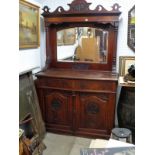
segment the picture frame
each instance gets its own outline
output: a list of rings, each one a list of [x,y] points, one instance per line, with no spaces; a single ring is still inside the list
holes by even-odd
[[[63,42],[64,40],[64,45],[71,45],[75,44],[76,36],[76,29],[74,28],[68,28],[70,29],[65,29],[64,31],[64,35]]]
[[[40,7],[35,5],[31,3],[26,1],[20,0],[19,3],[19,47],[20,49],[25,48],[36,48],[40,46]]]
[[[133,56],[120,56],[119,59],[119,76],[126,76],[124,75],[128,74],[128,70],[131,65],[135,65],[135,57]]]
[[[135,52],[135,5],[129,10],[128,15],[128,29],[127,40],[127,44],[130,49],[134,51],[132,52]]]
[[[64,31],[62,30],[60,31],[58,31],[57,34],[57,46],[65,45],[64,44]]]
[[[131,28],[130,31],[130,39],[135,39],[135,28]]]

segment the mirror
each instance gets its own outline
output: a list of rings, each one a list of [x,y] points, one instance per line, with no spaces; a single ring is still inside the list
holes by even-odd
[[[62,62],[62,61],[69,62],[79,62],[98,63],[107,63],[108,49],[108,31],[103,30],[103,29],[88,27],[73,27],[75,28],[62,29],[64,30],[57,31],[57,61]]]
[[[134,52],[135,50],[135,7],[134,5],[128,13],[128,45]]]

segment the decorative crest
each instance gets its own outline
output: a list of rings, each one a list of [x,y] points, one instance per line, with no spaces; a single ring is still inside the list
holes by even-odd
[[[48,6],[44,6],[44,8],[42,9],[45,13],[49,13],[50,8]]]
[[[82,14],[82,15],[86,15],[91,16],[92,14],[95,15],[100,15],[104,14],[105,15],[112,14],[116,14],[118,15],[122,13],[119,10],[120,7],[119,4],[115,3],[112,7],[112,10],[110,11],[106,10],[102,5],[98,5],[94,10],[90,10],[89,7],[92,3],[88,3],[84,0],[75,0],[70,4],[67,5],[70,7],[69,10],[65,11],[63,7],[59,6],[55,11],[50,13],[49,10],[51,9],[47,6],[43,6],[45,7],[42,9],[44,11],[42,15],[45,17],[62,16],[72,16],[74,13],[74,16]]]
[[[89,9],[89,5],[93,4],[92,3],[88,3],[84,0],[74,0],[71,4],[67,4],[70,6],[70,11],[77,12],[81,12],[82,10],[82,12],[90,10]]]

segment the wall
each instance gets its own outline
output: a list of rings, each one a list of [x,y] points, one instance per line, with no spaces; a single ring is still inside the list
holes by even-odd
[[[39,46],[38,48],[30,49],[20,49],[19,52],[19,71],[20,73],[26,71],[24,70],[28,70],[32,68],[39,67],[39,68],[35,70],[35,72],[38,71],[41,66],[42,62],[41,64],[42,61],[41,56],[41,49]],[[36,0],[37,1],[31,0],[27,0],[27,1],[32,3],[40,7],[41,8],[42,8],[41,4]],[[42,31],[42,28],[41,29]]]

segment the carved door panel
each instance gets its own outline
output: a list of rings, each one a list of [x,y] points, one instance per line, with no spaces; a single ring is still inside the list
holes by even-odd
[[[45,116],[47,129],[54,131],[57,127],[58,132],[60,129],[60,131],[71,130],[72,122],[72,107],[70,94],[66,92],[60,91],[54,91],[47,94],[46,93],[45,100],[45,109],[46,113]]]
[[[98,135],[99,137],[103,137],[103,135],[107,135],[108,136],[110,134],[108,130],[112,128],[112,115],[114,115],[114,108],[111,107],[111,98],[109,94],[99,94],[90,93],[86,94],[80,94],[79,97],[79,108],[78,126],[78,130],[77,130],[80,134],[82,133],[90,135]]]

